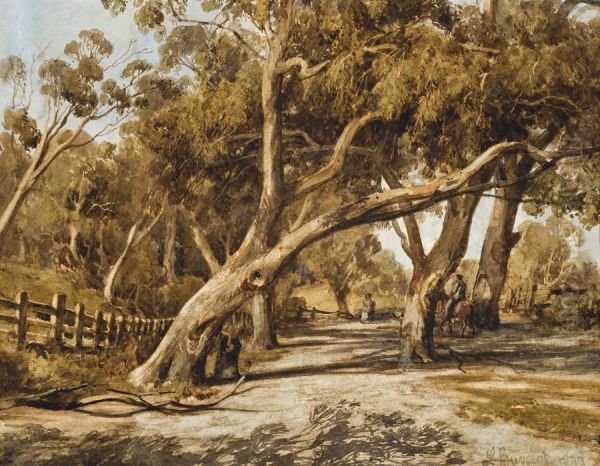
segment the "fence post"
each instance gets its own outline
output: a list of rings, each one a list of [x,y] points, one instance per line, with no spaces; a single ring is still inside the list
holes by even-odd
[[[107,321],[106,344],[107,348],[116,344],[116,329],[117,331],[116,322],[116,318],[114,313],[110,311]]]
[[[99,348],[104,339],[103,319],[103,315],[102,311],[98,309],[95,313],[94,324],[94,344],[96,348]]]
[[[51,322],[53,326],[54,339],[54,343],[58,345],[62,345],[63,341],[63,336],[64,314],[66,303],[66,296],[63,294],[56,294],[53,296],[52,305],[54,312],[51,318]]]
[[[117,316],[117,324],[116,331],[115,344],[118,345],[122,343],[125,338],[126,326],[126,320],[125,316],[119,315],[121,316]]]
[[[75,307],[75,349],[79,350],[83,349],[83,334],[85,322],[85,306],[81,303],[77,303]]]
[[[140,332],[140,318],[136,316],[134,316],[132,322],[132,332],[131,332],[134,338],[134,339],[138,339]]]
[[[124,318],[125,324],[125,341],[133,340],[132,339],[132,337],[134,333],[134,318],[131,316]]]
[[[16,311],[16,316],[18,320],[17,329],[17,349],[24,349],[26,344],[27,328],[28,299],[28,295],[26,291],[22,291],[17,294],[15,301],[18,305],[18,309]]]

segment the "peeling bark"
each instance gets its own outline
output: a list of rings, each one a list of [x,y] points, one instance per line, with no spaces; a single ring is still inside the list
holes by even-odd
[[[206,356],[211,350],[225,320],[252,295],[243,284],[244,276],[247,271],[244,267],[236,270],[230,269],[222,271],[206,283],[184,306],[156,350],[149,359],[131,373],[129,377],[130,382],[137,386],[149,385],[162,380],[167,379],[172,382],[188,383],[202,378]]]

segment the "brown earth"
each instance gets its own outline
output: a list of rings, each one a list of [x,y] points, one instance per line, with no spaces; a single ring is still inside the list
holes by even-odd
[[[281,347],[261,357],[245,353],[246,379],[239,392],[215,408],[190,415],[175,416],[149,412],[117,419],[72,412],[51,412],[22,407],[0,413],[0,464],[442,464],[513,464],[600,465],[600,334],[596,331],[580,332],[540,333],[523,321],[505,325],[501,332],[480,334],[476,339],[439,337],[440,362],[403,371],[396,366],[398,322],[360,323],[325,319],[282,331]],[[116,413],[124,408],[109,405],[96,411]]]

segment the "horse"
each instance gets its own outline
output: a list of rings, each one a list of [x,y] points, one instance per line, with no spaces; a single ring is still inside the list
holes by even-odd
[[[439,328],[443,330],[443,326],[447,321],[449,324],[449,334],[452,335],[452,320],[454,316],[458,319],[461,329],[461,338],[464,336],[467,326],[470,326],[472,331],[472,337],[475,337],[476,329],[476,312],[474,302],[470,299],[465,299],[456,303],[453,316],[445,316]]]

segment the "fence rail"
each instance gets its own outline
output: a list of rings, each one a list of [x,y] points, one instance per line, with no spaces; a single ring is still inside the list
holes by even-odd
[[[93,316],[86,314],[84,303],[77,303],[72,310],[66,307],[67,299],[64,294],[55,294],[50,305],[29,300],[28,293],[22,290],[16,296],[15,300],[0,298],[0,335],[4,334],[8,339],[16,341],[17,348],[24,349],[29,342],[52,343],[62,347],[70,347],[78,351],[113,347],[132,340],[137,340],[142,336],[162,336],[167,331],[174,319],[170,318],[160,319],[144,319],[137,317],[122,316],[110,311],[96,310]]]

